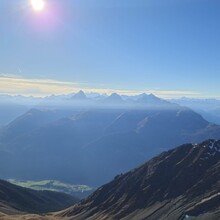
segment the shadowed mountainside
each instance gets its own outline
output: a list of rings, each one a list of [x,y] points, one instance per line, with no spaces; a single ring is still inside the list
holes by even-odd
[[[8,214],[9,215],[25,213],[43,213],[60,210],[66,208],[71,205],[72,205],[78,201],[78,199],[74,197],[67,194],[57,192],[47,191],[38,191],[25,188],[12,184],[6,181],[0,180],[0,213]]]

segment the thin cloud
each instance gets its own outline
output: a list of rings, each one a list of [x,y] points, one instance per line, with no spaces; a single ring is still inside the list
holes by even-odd
[[[60,81],[48,79],[34,79],[24,78],[20,76],[11,74],[0,74],[0,93],[18,94],[39,96],[53,94],[58,94],[72,92],[80,86],[82,84],[71,82]]]
[[[18,94],[25,95],[41,96],[45,96],[53,94],[66,94],[76,92],[80,90],[84,90],[86,92],[94,92],[110,94],[116,92],[122,95],[136,95],[142,93],[152,93],[161,97],[169,98],[173,98],[183,96],[190,96],[194,97],[199,96],[199,93],[191,91],[186,91],[164,90],[128,90],[124,89],[102,88],[95,88],[84,83],[69,82],[50,79],[35,79],[25,78],[19,75],[10,74],[6,74],[2,73],[0,76],[0,93],[18,95]]]
[[[0,73],[0,78],[21,78],[22,76],[8,73]]]

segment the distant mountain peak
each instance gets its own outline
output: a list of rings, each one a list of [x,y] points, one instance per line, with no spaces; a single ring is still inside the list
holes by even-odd
[[[117,93],[113,93],[105,99],[106,102],[113,103],[122,103],[123,101],[122,97],[118,94]]]
[[[112,93],[109,97],[114,97],[121,98],[121,96],[120,95],[116,93]]]
[[[79,92],[73,95],[71,99],[80,100],[86,100],[87,98],[87,97],[83,91],[81,89]]]
[[[148,95],[149,94],[143,93],[138,99],[137,101],[141,103],[155,104],[164,101],[153,94],[152,93]]]

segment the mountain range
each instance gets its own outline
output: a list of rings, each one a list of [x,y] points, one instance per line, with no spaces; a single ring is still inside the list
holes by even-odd
[[[74,107],[79,106],[83,106],[98,107],[96,106],[102,107],[106,105],[115,107],[124,106],[134,108],[141,108],[146,107],[146,103],[148,104],[147,108],[154,103],[154,107],[158,105],[158,101],[160,100],[160,106],[163,102],[164,106],[168,102],[175,103],[192,109],[203,116],[207,120],[213,123],[220,124],[220,100],[216,99],[202,99],[190,98],[184,97],[176,99],[166,99],[168,100],[160,99],[152,94],[147,95],[145,93],[137,95],[120,95],[116,93],[112,93],[111,95],[95,93],[96,92],[90,92],[84,93],[81,89],[79,92],[62,95],[52,95],[45,97],[29,97],[18,95],[14,96],[6,95],[0,95],[0,113],[2,116],[0,119],[0,127],[7,124],[22,114],[29,109],[35,106],[57,106]]]
[[[11,122],[0,131],[0,178],[11,179],[42,180],[47,179],[58,180],[74,184],[85,184],[94,187],[100,186],[113,178],[116,174],[125,172],[135,167],[161,152],[172,148],[178,145],[189,142],[196,143],[209,138],[220,139],[220,126],[208,122],[202,116],[188,108],[180,106],[159,98],[151,94],[150,95],[142,94],[131,100],[127,96],[127,101],[116,93],[97,101],[98,105],[88,106],[84,105],[62,106],[51,106],[44,103],[31,109]],[[78,95],[84,97],[82,90]],[[112,101],[117,102],[117,105],[112,105]],[[118,105],[119,101],[126,104]]]

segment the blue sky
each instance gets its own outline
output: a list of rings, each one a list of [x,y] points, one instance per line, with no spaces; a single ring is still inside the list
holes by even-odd
[[[220,14],[220,1],[216,0],[102,0],[45,0],[46,4],[45,9],[40,12],[35,12],[30,6],[30,0],[0,0],[0,7],[0,88],[0,93],[43,95],[51,93],[66,93],[80,89],[104,92],[116,91],[122,93],[152,92],[163,97],[179,97],[183,96],[200,97],[213,97],[220,98]]]

